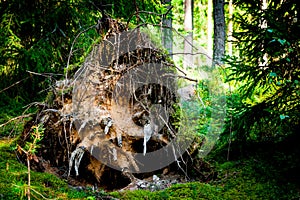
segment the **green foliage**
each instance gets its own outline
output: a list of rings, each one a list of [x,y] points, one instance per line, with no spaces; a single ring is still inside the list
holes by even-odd
[[[161,21],[161,17],[159,16],[167,10],[163,7],[160,0],[147,0],[141,1],[135,0],[129,1],[131,2],[124,0],[103,0],[100,5],[96,5],[100,8],[102,4],[103,9],[108,13],[113,16],[124,21],[128,21],[133,24],[137,24],[148,23],[157,24]],[[139,18],[137,19],[136,11],[139,11],[139,15],[138,13]],[[140,12],[143,11],[145,12]]]
[[[299,90],[300,85],[299,62],[299,7],[296,0],[286,1],[273,0],[269,2],[268,9],[263,11],[257,1],[247,1],[237,0],[238,11],[234,15],[236,31],[234,34],[239,53],[236,57],[227,58],[230,75],[228,80],[237,84],[238,89],[228,96],[228,112],[232,117],[227,124],[225,134],[232,134],[232,139],[246,141],[253,140],[260,141],[275,137],[282,142],[289,132],[294,132],[299,124]],[[0,14],[0,74],[1,80],[0,91],[19,80],[23,80],[14,87],[1,92],[0,111],[0,125],[13,117],[22,113],[24,104],[44,97],[46,93],[39,93],[67,72],[74,72],[82,63],[94,44],[99,41],[99,37],[94,29],[89,29],[101,15],[98,9],[102,6],[87,0],[73,1],[45,1],[34,2],[15,0],[1,1]],[[285,179],[287,174],[294,176],[299,170],[299,147],[287,152],[272,152],[271,150],[286,146],[290,149],[290,143],[267,147],[257,156],[252,156],[257,152],[252,150],[257,146],[250,144],[253,148],[246,151],[254,154],[250,157],[228,162],[216,163],[218,175],[216,180],[206,183],[197,182],[177,185],[162,191],[151,192],[142,190],[110,193],[115,197],[122,199],[285,199],[298,199],[299,195],[294,184]],[[0,199],[25,199],[28,173],[26,167],[17,161],[8,140],[0,140]],[[223,113],[224,107],[214,106],[212,102],[224,102],[224,93],[217,91],[225,89],[214,81],[210,83],[203,80],[198,83],[197,92],[204,103],[205,109],[200,101],[186,102],[181,105],[188,109],[186,113],[175,113],[175,118],[191,112],[195,115],[199,114],[196,129],[189,131],[202,136],[209,132],[211,119]],[[140,13],[137,21],[136,9],[162,14],[167,10],[159,0],[150,0],[131,2],[125,0],[101,1],[101,3],[107,14],[127,22],[129,17],[130,26],[143,23],[161,23],[161,16],[153,13]],[[42,195],[47,198],[72,199],[96,199],[106,195],[103,191],[95,191],[88,189],[80,191],[69,189],[67,183],[52,175],[45,173],[31,172],[32,199],[41,199]],[[201,45],[205,47],[207,20],[206,1],[195,1],[195,38],[199,38]],[[175,19],[174,27],[183,34],[183,1],[172,1],[174,7],[172,11]],[[11,129],[21,133],[22,123],[17,122],[0,128],[1,136],[11,136]],[[31,142],[27,143],[23,150],[34,154],[37,147],[34,138],[42,139],[36,135]],[[261,28],[261,19],[267,20],[267,28]],[[37,76],[26,72],[29,71],[41,73],[44,76]],[[267,55],[266,65],[261,65],[264,55]],[[72,54],[68,54],[75,38]],[[54,100],[50,92],[46,100]],[[223,123],[221,118],[212,127]],[[68,70],[66,67],[69,56],[71,56]],[[235,154],[239,149],[233,148]]]
[[[268,8],[265,10],[261,9],[261,5],[256,2],[239,0],[236,3],[243,12],[235,13],[235,23],[238,24],[239,29],[234,32],[234,35],[239,53],[239,57],[228,57],[226,60],[231,71],[227,81],[236,81],[238,89],[234,93],[230,100],[231,107],[228,111],[232,114],[233,120],[233,124],[228,124],[226,133],[229,134],[229,128],[233,130],[232,134],[233,138],[245,141],[250,139],[259,140],[265,140],[269,138],[275,138],[279,139],[283,136],[296,131],[296,127],[299,126],[300,106],[299,100],[300,98],[300,88],[299,81],[300,77],[299,62],[298,56],[300,51],[299,40],[299,20],[297,20],[299,8],[296,1],[285,1],[281,2],[273,0],[268,2]],[[262,25],[265,19],[266,25]]]
[[[33,160],[37,160],[35,153],[36,153],[38,147],[39,148],[40,147],[38,143],[42,140],[44,132],[45,129],[42,126],[42,124],[37,125],[39,126],[33,126],[31,131],[30,136],[31,141],[28,141],[26,142],[24,147],[17,145],[17,149],[21,155],[21,153],[24,153],[26,156],[28,175],[28,182],[25,184],[16,185],[18,186],[16,187],[20,189],[19,193],[21,193],[20,197],[27,196],[29,200],[32,194],[32,191],[37,192],[35,193],[39,194],[31,185],[31,174],[30,161]]]
[[[0,90],[25,77],[31,77],[22,82],[19,87],[14,87],[7,92],[11,98],[17,93],[27,98],[36,98],[37,91],[48,87],[47,78],[46,79],[41,76],[31,76],[27,71],[42,73],[55,73],[48,76],[54,79],[60,78],[53,74],[62,74],[66,64],[71,44],[77,34],[82,31],[95,24],[96,20],[100,15],[96,8],[86,1],[71,2],[69,1],[57,2],[47,1],[31,3],[26,1],[13,0],[15,1],[6,1],[1,3],[1,14],[0,18],[1,22],[0,45],[0,49],[2,56],[0,60],[0,71],[1,81]],[[95,30],[89,30],[80,36],[75,44],[71,59],[71,63],[77,63],[83,60],[82,58],[98,36]]]
[[[74,2],[70,1],[56,2],[51,1],[35,2],[14,0],[10,1],[1,1],[0,12],[0,50],[1,54],[0,63],[0,93],[1,97],[0,104],[0,110],[2,114],[0,117],[0,124],[3,124],[13,117],[21,115],[24,110],[24,106],[30,102],[35,101],[41,101],[47,93],[49,86],[63,75],[72,42],[77,34],[82,31],[95,24],[100,14],[97,9],[85,0]],[[90,29],[78,37],[74,45],[70,63],[74,69],[81,64],[93,43],[98,36],[95,30]],[[18,120],[0,128],[1,136],[13,136],[16,131],[20,132],[23,124]],[[41,73],[40,77],[29,72]],[[32,112],[35,110],[31,108],[27,112]]]
[[[29,156],[34,155],[37,151],[37,149],[41,146],[38,144],[43,138],[43,136],[45,128],[42,127],[42,124],[37,125],[39,126],[33,126],[32,128],[32,132],[30,134],[31,141],[27,141],[24,148],[22,148],[25,153]]]
[[[22,133],[23,126],[29,119],[29,117],[20,118],[20,119],[12,121],[9,123],[7,123],[8,121],[16,116],[25,115],[29,113],[34,113],[37,109],[32,107],[28,108],[26,112],[24,112],[24,107],[25,100],[20,96],[16,96],[15,98],[11,98],[4,93],[4,94],[1,95],[0,108],[1,115],[0,118],[0,138],[5,137],[9,137],[7,136],[13,137],[20,134],[21,131]],[[6,123],[8,124],[4,125],[2,125]]]

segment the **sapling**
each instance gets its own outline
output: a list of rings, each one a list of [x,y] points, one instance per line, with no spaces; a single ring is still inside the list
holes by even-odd
[[[18,144],[17,148],[20,153],[22,152],[25,153],[26,157],[28,174],[28,182],[26,194],[27,194],[28,200],[30,200],[30,189],[31,185],[30,166],[30,162],[32,159],[38,162],[38,159],[35,154],[38,148],[39,148],[39,144],[38,143],[42,140],[44,132],[45,129],[44,129],[42,124],[38,124],[37,126],[32,126],[32,130],[30,134],[31,140],[31,142],[26,142],[25,147],[23,148],[19,145]]]

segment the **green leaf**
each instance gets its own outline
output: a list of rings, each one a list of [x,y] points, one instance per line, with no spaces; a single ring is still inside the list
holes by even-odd
[[[271,72],[270,75],[270,77],[276,77],[278,75],[274,72]]]
[[[289,117],[288,115],[282,115],[281,113],[280,118],[282,120]]]
[[[284,45],[286,42],[286,40],[284,39],[278,39],[278,42],[282,45]]]

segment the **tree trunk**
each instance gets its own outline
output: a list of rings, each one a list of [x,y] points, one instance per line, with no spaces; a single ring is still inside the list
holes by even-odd
[[[172,29],[172,18],[173,17],[167,16],[171,14],[171,11],[168,11],[170,12],[166,14],[168,15],[163,16],[162,22],[164,26],[163,33],[163,37],[162,39],[163,45],[168,51],[171,56],[169,57],[172,57],[173,47]],[[162,3],[167,5],[167,8],[168,10],[171,9],[171,0],[162,0]]]
[[[268,54],[266,53],[264,53],[263,57],[259,59],[259,66],[263,67],[262,68],[266,66],[268,62]],[[260,24],[259,24],[261,29],[267,29],[268,25],[266,19],[262,18],[260,20]],[[267,0],[261,0],[261,9],[263,12],[267,9],[268,5],[268,4]],[[261,45],[261,50],[264,51],[264,41]]]
[[[213,67],[215,67],[215,65],[219,65],[223,64],[222,58],[224,57],[225,51],[225,25],[224,6],[224,0],[213,0],[213,6],[214,26],[214,42],[213,61]]]
[[[232,0],[229,0],[229,6],[228,4],[229,9],[228,12],[229,10],[229,15],[228,30],[228,54],[231,56],[233,53],[233,47],[232,43],[233,37],[232,38],[233,30],[233,23],[232,19],[233,15],[233,4]]]
[[[213,19],[213,5],[212,1],[214,0],[208,0],[207,9],[207,52],[208,52],[210,57],[214,56],[213,55],[213,22],[214,24]]]
[[[193,0],[185,0],[184,5],[184,30],[188,32],[189,33],[185,36],[184,47],[184,59],[183,66],[185,70],[188,67],[193,65],[193,55],[192,57],[193,49]]]

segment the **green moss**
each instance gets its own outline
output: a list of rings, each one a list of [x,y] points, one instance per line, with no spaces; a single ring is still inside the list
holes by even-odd
[[[218,165],[218,180],[213,182],[212,184],[222,187],[222,194],[224,199],[292,199],[300,197],[298,191],[297,193],[296,185],[289,183],[283,184],[280,180],[280,175],[276,169],[265,162],[261,160],[257,160],[253,158],[232,162],[227,162]]]
[[[169,188],[161,191],[152,192],[145,190],[114,192],[108,194],[117,199],[150,199],[156,200],[169,199],[175,200],[178,199],[210,199],[214,200],[233,199],[298,199],[300,196],[297,190],[297,185],[283,180],[280,169],[287,169],[281,165],[270,164],[270,160],[277,158],[279,154],[278,153],[266,160],[265,154],[260,154],[254,157],[250,157],[246,159],[240,159],[235,161],[215,163],[215,169],[218,174],[217,178],[207,183],[194,182],[190,183],[173,185]],[[9,140],[0,140],[0,150],[1,154],[0,159],[0,199],[26,199],[25,192],[27,181],[27,170],[26,166],[18,162],[14,153],[11,147],[13,141]],[[108,195],[103,191],[94,191],[88,188],[81,191],[73,190],[69,189],[67,183],[51,174],[32,171],[32,199],[42,199],[41,195],[47,198],[68,199],[97,199]],[[296,155],[291,155],[284,160],[285,163],[291,163],[291,160],[295,160]],[[278,159],[273,163],[281,163],[282,158]]]
[[[4,139],[0,141],[0,150],[1,154],[0,159],[0,199],[10,200],[21,199],[27,199],[26,192],[27,182],[28,178],[27,167],[21,163],[17,161],[16,156],[13,150],[15,145],[15,141],[13,140]],[[46,198],[53,199],[95,199],[100,198],[108,195],[103,191],[94,191],[90,188],[80,191],[74,189],[70,189],[65,181],[51,174],[39,172],[31,171],[31,199],[42,199]]]
[[[151,192],[140,190],[136,191],[114,192],[110,194],[119,199],[187,199],[210,199],[214,200],[233,199],[290,199],[296,199],[300,196],[297,190],[297,186],[291,183],[282,183],[279,178],[279,175],[276,170],[265,162],[255,160],[252,158],[238,161],[228,162],[217,164],[218,178],[208,183],[194,182],[190,183],[173,185],[169,188],[162,191]]]
[[[218,194],[219,194],[221,190],[220,188],[211,186],[212,185],[196,182],[193,183],[181,184],[174,185],[171,187],[165,190],[160,191],[152,192],[146,190],[128,191],[123,192],[119,193],[115,192],[111,193],[110,194],[116,198],[125,199],[163,199],[198,199],[218,199]]]
[[[128,191],[120,193],[121,194],[113,197],[117,197],[121,199],[126,199],[130,200],[129,199],[133,200],[146,199],[159,199],[156,193],[155,192],[151,192],[146,190],[138,190],[134,191]]]
[[[27,199],[25,194],[25,190],[27,186],[27,179],[28,175],[26,166],[17,161],[16,156],[12,150],[11,146],[12,140],[0,140],[0,150],[1,154],[0,159],[0,199],[14,200],[17,199]],[[73,193],[68,187],[67,183],[51,174],[31,171],[32,199],[42,199],[42,195],[47,198],[53,198],[68,199],[68,193]]]

